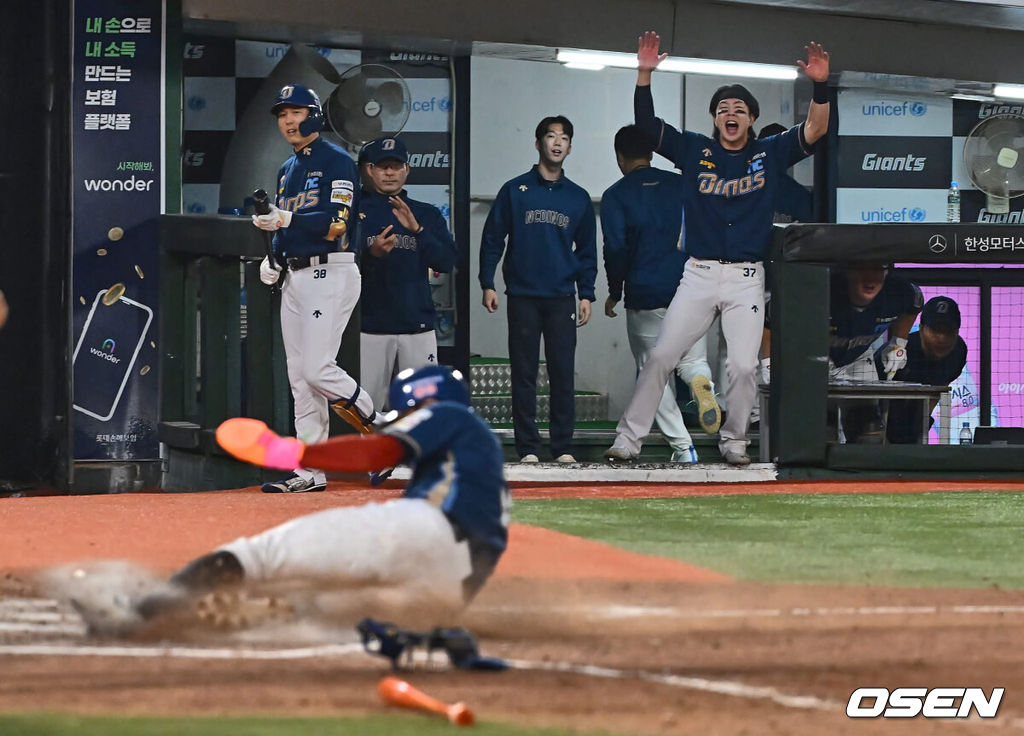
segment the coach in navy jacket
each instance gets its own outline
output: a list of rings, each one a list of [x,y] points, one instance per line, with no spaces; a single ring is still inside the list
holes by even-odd
[[[484,225],[481,245],[479,277],[485,308],[492,313],[499,307],[493,277],[504,252],[503,271],[508,299],[509,353],[512,376],[513,420],[517,453],[524,462],[537,462],[541,444],[536,425],[536,385],[541,335],[544,340],[551,396],[550,443],[553,456],[560,462],[576,462],[570,453],[574,421],[574,362],[577,327],[588,323],[595,294],[597,263],[595,212],[589,194],[566,177],[561,166],[571,150],[573,126],[564,116],[552,116],[541,121],[534,132],[540,162],[528,172],[503,184]]]
[[[362,277],[361,298],[361,381],[378,407],[384,406],[392,375],[403,370],[437,363],[436,314],[429,282],[429,271],[451,272],[456,258],[456,246],[441,212],[434,205],[410,199],[404,189],[409,172],[407,147],[400,139],[389,137],[369,142],[360,154],[364,185],[360,197],[358,228]]]

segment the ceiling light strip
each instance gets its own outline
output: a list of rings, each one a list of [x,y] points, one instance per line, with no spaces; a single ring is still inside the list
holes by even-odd
[[[763,79],[794,80],[798,75],[797,68],[788,66],[675,57],[668,57],[658,66],[659,70],[674,72]],[[574,65],[574,68],[595,68],[602,67],[637,68],[637,60],[635,54],[559,49],[556,57],[559,62]]]

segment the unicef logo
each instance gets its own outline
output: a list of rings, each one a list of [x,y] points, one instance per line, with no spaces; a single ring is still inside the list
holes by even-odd
[[[925,220],[927,216],[927,212],[923,209],[918,207],[915,207],[910,210],[908,214],[910,221],[915,222],[921,222]]]
[[[936,234],[930,237],[929,242],[929,248],[933,253],[938,254],[944,252],[947,248],[947,240],[941,235]]]
[[[920,102],[912,102],[909,109],[912,116],[919,117],[925,115],[927,112],[928,107],[926,103]]]
[[[187,105],[189,110],[196,111],[204,110],[206,106],[206,101],[204,97],[196,95],[188,97]]]

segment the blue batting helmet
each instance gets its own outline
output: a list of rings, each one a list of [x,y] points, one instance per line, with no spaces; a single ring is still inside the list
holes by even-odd
[[[277,115],[280,108],[285,106],[309,109],[309,115],[299,126],[299,133],[305,137],[324,129],[324,118],[319,97],[313,89],[301,85],[293,84],[284,86],[279,92],[274,105],[271,108],[271,113]]]
[[[426,400],[450,401],[470,406],[469,389],[460,372],[441,366],[429,365],[416,369],[408,369],[398,374],[389,389],[389,401],[392,409],[400,411],[416,407]]]

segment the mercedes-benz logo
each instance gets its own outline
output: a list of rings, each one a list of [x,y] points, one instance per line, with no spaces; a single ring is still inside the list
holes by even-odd
[[[937,234],[930,237],[929,242],[929,249],[934,253],[938,254],[944,252],[947,248],[947,242],[944,236]]]

